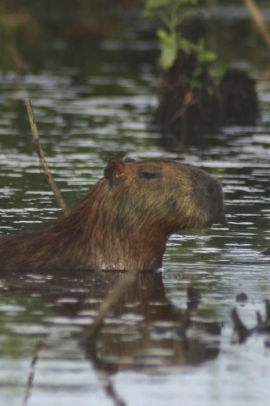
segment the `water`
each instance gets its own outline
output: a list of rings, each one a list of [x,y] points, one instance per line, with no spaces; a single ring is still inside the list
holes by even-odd
[[[198,405],[266,405],[269,398],[270,354],[266,335],[253,335],[243,345],[232,344],[233,330],[230,314],[235,305],[249,328],[256,324],[256,311],[264,312],[264,300],[270,297],[269,258],[261,254],[270,246],[270,182],[270,91],[269,78],[263,68],[267,59],[264,49],[249,41],[248,56],[253,52],[260,57],[248,62],[257,78],[261,109],[261,117],[256,127],[226,127],[214,134],[205,134],[201,140],[183,150],[169,151],[162,143],[158,129],[151,124],[151,112],[156,106],[156,75],[153,60],[157,45],[153,39],[145,40],[144,24],[138,24],[138,31],[129,33],[129,39],[124,41],[104,41],[96,54],[87,49],[69,50],[62,44],[51,44],[53,58],[44,62],[43,67],[20,77],[10,74],[0,76],[0,147],[1,234],[38,229],[59,217],[60,211],[47,184],[34,150],[22,97],[31,97],[48,163],[67,203],[71,205],[85,194],[103,174],[107,159],[112,156],[124,158],[170,157],[202,167],[220,179],[225,191],[228,224],[197,233],[183,232],[173,235],[169,241],[161,271],[141,276],[134,288],[123,299],[112,316],[107,319],[94,347],[81,343],[82,333],[111,287],[122,275],[103,275],[97,272],[86,275],[12,275],[0,279],[0,343],[0,405],[72,405],[76,403],[108,405],[124,402],[128,405]],[[202,294],[199,303],[188,303],[187,289],[190,285]],[[243,291],[249,296],[247,302],[236,303],[236,295]],[[191,325],[185,334],[186,310],[190,307]],[[75,62],[81,60],[86,57],[85,66]],[[247,65],[247,59],[238,63]],[[92,64],[94,54],[97,61]]]

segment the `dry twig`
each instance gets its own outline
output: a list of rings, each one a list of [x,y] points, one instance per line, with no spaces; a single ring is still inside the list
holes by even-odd
[[[52,175],[47,164],[43,150],[40,143],[39,135],[32,107],[31,102],[29,98],[24,99],[27,111],[31,129],[32,134],[35,144],[37,153],[39,157],[41,165],[44,171],[45,175],[59,205],[62,209],[65,215],[69,212],[69,210],[62,196],[60,191],[55,183]]]

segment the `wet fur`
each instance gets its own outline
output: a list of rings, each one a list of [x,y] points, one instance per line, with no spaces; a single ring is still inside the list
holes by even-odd
[[[0,271],[48,271],[86,269],[119,270],[127,270],[131,269],[150,270],[158,268],[161,264],[166,242],[170,234],[179,229],[205,227],[217,220],[223,218],[223,199],[221,187],[218,181],[199,169],[169,160],[154,160],[124,163],[112,158],[105,169],[105,175],[90,193],[65,216],[45,231],[0,237]]]

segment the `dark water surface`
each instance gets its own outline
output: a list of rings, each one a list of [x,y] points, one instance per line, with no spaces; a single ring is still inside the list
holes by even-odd
[[[256,324],[255,311],[264,312],[264,300],[270,297],[270,258],[261,254],[270,244],[270,76],[266,69],[269,55],[255,40],[243,41],[239,66],[249,65],[257,79],[261,110],[260,120],[255,127],[226,127],[213,134],[205,134],[196,144],[171,152],[163,144],[158,130],[151,124],[151,112],[156,105],[156,75],[152,58],[158,45],[152,40],[144,40],[144,26],[141,22],[136,33],[131,30],[126,41],[104,41],[98,50],[81,48],[68,49],[62,44],[51,44],[51,57],[44,62],[44,67],[21,77],[11,73],[0,76],[0,226],[2,234],[37,229],[57,218],[61,213],[46,182],[34,150],[22,97],[31,97],[48,163],[68,204],[72,204],[84,195],[102,175],[107,159],[112,156],[122,158],[170,157],[202,167],[221,179],[226,196],[227,226],[217,225],[203,232],[183,232],[172,236],[168,244],[162,269],[158,272],[142,275],[133,289],[127,293],[116,310],[116,315],[108,318],[94,346],[79,344],[84,326],[88,325],[110,288],[122,275],[91,273],[87,275],[13,275],[0,278],[0,405],[8,405],[37,405],[102,405],[121,404],[120,399],[130,406],[157,405],[266,405],[269,401],[270,351],[266,335],[255,335],[242,345],[232,344],[233,330],[230,314],[232,307],[237,306],[244,321],[250,327]],[[191,285],[201,293],[200,303],[187,303],[187,289]],[[185,309],[190,308],[191,327],[185,332]],[[249,296],[245,303],[236,303],[236,295],[243,291]],[[224,53],[233,53],[229,47],[235,40],[233,30]],[[243,19],[242,11],[237,8],[233,11]]]

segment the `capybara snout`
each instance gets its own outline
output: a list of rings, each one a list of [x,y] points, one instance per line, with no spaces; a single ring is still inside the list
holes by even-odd
[[[104,171],[104,176],[89,194],[64,216],[49,228],[40,232],[0,237],[0,270],[10,271],[14,270],[39,271],[80,270],[78,269],[125,270],[135,269],[144,270],[151,270],[160,267],[168,236],[179,229],[207,227],[216,221],[223,220],[224,216],[222,187],[218,181],[203,171],[192,166],[165,159],[156,159],[141,161],[128,160],[124,162],[117,159],[110,159]]]
[[[194,173],[191,176],[193,186],[194,198],[198,203],[199,210],[203,213],[207,214],[208,218],[204,226],[213,224],[215,222],[224,222],[225,217],[224,214],[224,207],[222,186],[221,186],[220,182],[203,171],[202,171],[197,168],[194,168],[190,171]]]

